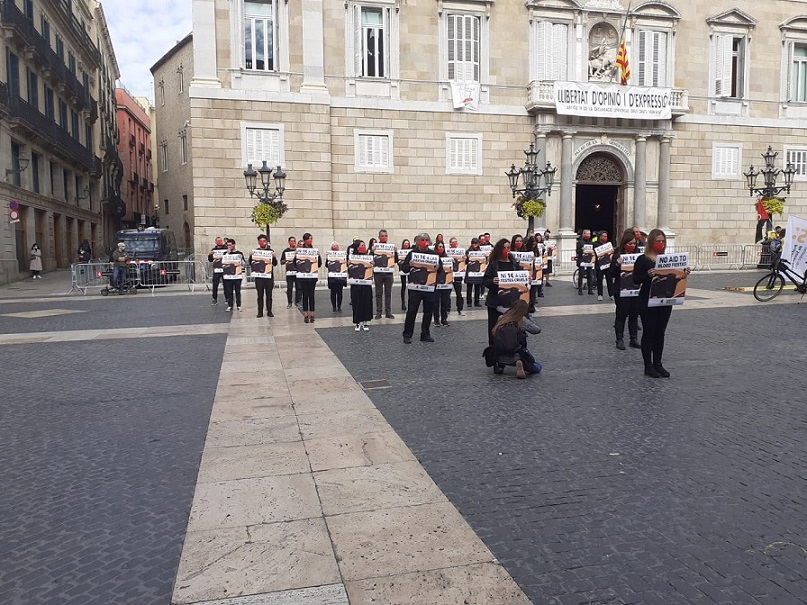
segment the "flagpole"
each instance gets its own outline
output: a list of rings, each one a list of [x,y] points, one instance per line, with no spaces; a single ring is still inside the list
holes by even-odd
[[[623,21],[622,30],[619,37],[619,43],[616,63],[614,68],[619,75],[619,83],[623,85],[628,84],[625,76],[627,71],[627,77],[630,77],[628,56],[627,55],[627,49],[625,41],[625,35],[627,22],[632,4],[632,0],[630,2]],[[612,83],[615,77],[612,76]]]

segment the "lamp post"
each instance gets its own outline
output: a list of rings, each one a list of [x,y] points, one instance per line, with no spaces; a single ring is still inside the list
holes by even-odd
[[[796,170],[792,164],[788,163],[784,169],[775,168],[774,162],[779,152],[773,152],[772,147],[768,146],[766,153],[761,154],[765,161],[765,167],[759,171],[755,170],[752,164],[749,168],[749,172],[743,173],[747,179],[750,195],[759,194],[765,200],[772,199],[780,193],[784,191],[790,193],[791,187]],[[760,175],[764,178],[764,186],[760,187],[755,187],[757,179]],[[777,179],[782,174],[784,178],[784,185],[777,186]]]
[[[267,166],[267,162],[263,160],[262,165],[257,171],[253,169],[252,164],[248,164],[247,169],[244,173],[247,189],[250,195],[258,199],[260,203],[271,206],[280,217],[287,208],[283,200],[286,175],[279,164],[274,170]],[[269,235],[270,223],[266,222],[266,236],[271,241]],[[272,180],[274,180],[274,190],[271,189]],[[260,183],[257,182],[260,176]]]
[[[10,182],[8,176],[15,175],[14,184],[19,186],[19,175],[26,170],[29,165],[30,159],[21,154],[12,160],[16,167],[5,169],[6,182]]]
[[[523,217],[523,203],[527,201],[534,201],[539,202],[543,193],[550,196],[555,174],[557,169],[552,167],[550,162],[547,162],[545,168],[539,169],[537,159],[540,152],[536,150],[534,144],[530,143],[529,148],[524,153],[526,157],[524,166],[517,169],[515,164],[511,164],[511,169],[505,173],[508,178],[513,198],[520,194],[520,201],[516,203],[518,215]],[[534,230],[534,215],[528,215],[528,230]]]

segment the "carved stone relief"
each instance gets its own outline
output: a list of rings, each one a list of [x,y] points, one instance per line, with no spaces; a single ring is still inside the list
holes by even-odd
[[[576,179],[579,182],[594,183],[621,183],[623,180],[622,170],[618,163],[613,159],[605,154],[595,153],[583,160],[580,165],[577,172]]]
[[[592,27],[589,37],[588,72],[588,81],[611,82],[616,72],[616,61],[619,43],[619,36],[614,26],[601,21]]]

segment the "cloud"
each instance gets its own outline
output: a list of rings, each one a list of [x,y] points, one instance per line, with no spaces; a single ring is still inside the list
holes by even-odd
[[[128,0],[103,0],[102,4],[109,28],[113,46],[121,74],[121,82],[134,96],[145,96],[154,100],[154,89],[150,67],[192,30],[192,0],[139,0],[135,2]]]

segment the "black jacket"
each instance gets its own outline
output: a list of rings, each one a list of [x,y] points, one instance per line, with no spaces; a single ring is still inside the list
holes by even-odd
[[[406,251],[408,252],[404,260],[400,264],[400,270],[404,273],[408,274],[411,273],[411,269],[410,265],[412,253],[417,252],[417,253],[433,255],[438,258],[437,270],[437,274],[444,273],[441,260],[439,262],[439,255],[431,249],[421,250],[418,248],[413,248]]]
[[[577,240],[576,249],[576,263],[579,268],[581,262],[581,258],[583,253],[583,249],[584,245],[591,245],[592,247],[596,247],[596,242],[589,240],[587,241],[581,238]],[[595,257],[595,267],[596,265],[596,255]]]
[[[273,252],[272,261],[272,267],[278,266],[278,260],[275,254]],[[253,262],[253,257],[251,253],[248,262],[254,271]],[[270,246],[263,250],[269,251],[273,251]],[[274,279],[274,273],[272,269],[271,274],[271,279]],[[268,278],[262,277],[259,279],[266,279]]]
[[[223,244],[221,245],[214,246],[208,256],[208,261],[212,263],[214,259],[213,255],[212,250],[227,250],[227,244]]]
[[[633,276],[634,283],[641,286],[639,298],[643,306],[646,306],[649,299],[650,289],[653,277],[648,274],[648,271],[656,266],[656,262],[650,259],[646,254],[641,254],[637,259],[634,265]]]
[[[520,266],[512,255],[508,253],[508,260],[504,261],[491,259],[489,262],[483,278],[483,285],[488,291],[486,298],[485,305],[494,308],[499,306],[498,294],[499,290],[498,284],[494,283],[493,279],[497,277],[499,271],[514,271],[521,270]]]

